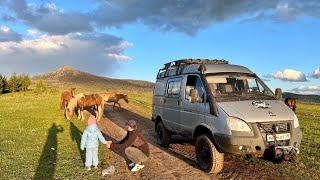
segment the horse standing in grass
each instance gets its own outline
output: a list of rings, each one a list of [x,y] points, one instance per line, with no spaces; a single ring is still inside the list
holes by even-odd
[[[78,111],[78,115],[80,111],[79,110],[77,107],[77,104],[80,99],[86,96],[82,93],[80,93],[75,95],[74,94],[73,98],[70,99],[65,109],[65,116],[69,121],[72,118],[73,114],[73,112],[74,114],[76,107]]]
[[[285,99],[285,103],[288,107],[289,105],[289,108],[293,110],[295,113],[296,109],[296,104],[297,102],[295,98],[287,98]]]
[[[119,107],[117,108],[121,109],[121,106],[119,102],[122,98],[127,103],[129,103],[128,96],[127,94],[119,93],[101,93],[100,95],[102,96],[105,102],[113,102],[113,111],[114,113],[114,109],[117,103]]]
[[[76,108],[78,109],[78,119],[83,119],[84,117],[83,111],[85,108],[89,108],[94,110],[95,111],[95,115],[98,121],[102,118],[104,109],[104,101],[102,97],[100,95],[96,94],[93,94],[89,95],[85,95],[82,97],[78,99],[75,98],[71,101],[70,102],[67,109],[68,109],[67,118],[69,120],[71,119]],[[73,102],[77,101],[76,102],[76,103]]]
[[[66,109],[70,100],[75,96],[75,92],[76,88],[71,88],[71,90],[69,91],[65,91],[61,93],[60,104],[60,108],[62,109]]]

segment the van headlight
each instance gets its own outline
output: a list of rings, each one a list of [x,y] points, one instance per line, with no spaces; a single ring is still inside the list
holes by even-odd
[[[235,131],[239,131],[250,132],[251,130],[251,129],[248,125],[247,123],[242,120],[238,118],[229,116],[227,119],[228,119],[228,124],[231,130]]]
[[[294,123],[294,128],[298,128],[300,125],[299,126],[299,121],[296,115],[297,114],[294,114],[293,125]]]

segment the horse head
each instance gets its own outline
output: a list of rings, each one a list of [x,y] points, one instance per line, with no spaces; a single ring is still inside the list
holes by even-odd
[[[71,92],[70,90],[72,97],[75,97],[75,92],[76,88],[71,88]]]
[[[129,98],[127,94],[124,94],[124,98],[123,98],[128,104],[129,102]]]
[[[65,111],[65,115],[68,121],[69,120],[73,117],[73,116],[75,109],[77,106],[77,100],[76,98],[72,98],[69,102]]]
[[[78,101],[85,96],[83,93],[78,93],[80,94],[76,94],[74,97],[73,96],[70,100],[67,105],[67,107],[65,111],[65,115],[68,120],[70,120],[72,117],[76,108],[78,105]]]
[[[296,108],[296,104],[297,102],[295,98],[286,98],[285,100],[285,104],[291,109],[295,112]]]

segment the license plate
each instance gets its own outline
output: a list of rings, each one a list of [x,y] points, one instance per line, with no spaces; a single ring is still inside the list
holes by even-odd
[[[276,134],[276,137],[277,141],[282,140],[289,140],[290,138],[290,133],[286,133],[282,134]],[[272,135],[267,135],[267,140],[268,142],[273,141],[274,141],[274,136]]]

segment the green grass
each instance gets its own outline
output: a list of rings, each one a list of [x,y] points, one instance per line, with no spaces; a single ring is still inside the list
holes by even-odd
[[[298,156],[298,162],[294,163],[288,162],[284,162],[280,164],[275,164],[271,162],[260,159],[250,159],[252,163],[259,167],[262,170],[271,170],[275,171],[284,179],[319,179],[320,169],[320,114],[320,104],[302,103],[298,104],[297,112],[296,112],[303,132],[303,136],[300,149],[300,153]],[[269,176],[272,177],[272,174]]]
[[[38,179],[52,179],[53,177],[61,179],[75,179],[84,177],[87,179],[96,179],[101,176],[99,171],[94,171],[88,172],[83,170],[83,165],[79,149],[79,144],[82,132],[85,127],[85,123],[77,120],[72,121],[73,124],[63,118],[63,111],[59,109],[59,93],[52,93],[36,95],[31,92],[26,93],[22,93],[8,94],[0,96],[1,105],[0,112],[0,120],[1,124],[0,129],[0,167],[1,171],[0,175],[0,179],[29,179],[35,176]],[[100,159],[106,158],[106,154],[101,152],[103,148],[100,148]],[[103,166],[107,165],[105,160]]]
[[[59,94],[57,90],[53,90],[42,94],[36,94],[32,92],[6,94],[0,96],[0,120],[1,124],[0,129],[0,179],[31,179],[35,177],[39,179],[99,179],[101,176],[101,169],[88,172],[83,169],[83,152],[79,150],[79,145],[81,134],[86,124],[82,121],[74,119],[71,123],[63,118],[63,111],[59,109]],[[262,170],[276,170],[285,179],[315,179],[320,173],[320,105],[316,104],[303,104],[299,103],[297,112],[303,132],[303,138],[301,146],[301,152],[298,163],[291,163],[287,162],[278,164],[255,158],[249,162],[258,167]],[[129,93],[130,108],[134,108],[136,112],[140,115],[150,119],[151,115],[152,101],[152,93]],[[108,167],[108,159],[109,155],[104,147],[100,146],[100,153],[99,157],[103,168]],[[243,161],[249,161],[244,158]]]

